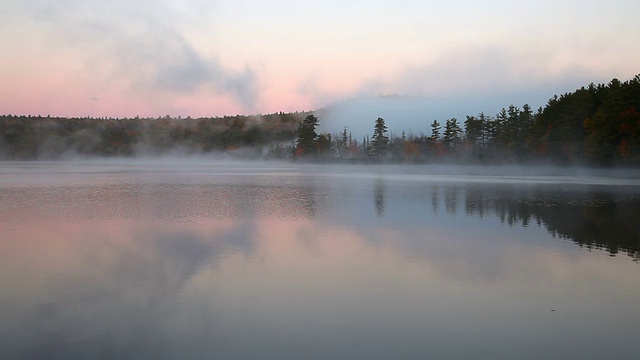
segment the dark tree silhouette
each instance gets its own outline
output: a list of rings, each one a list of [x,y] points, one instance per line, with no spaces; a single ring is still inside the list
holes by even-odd
[[[440,139],[441,133],[440,135],[441,128],[440,123],[436,120],[435,119],[431,125],[431,135],[430,139],[435,142],[439,141]]]
[[[443,139],[443,146],[450,151],[455,151],[458,145],[461,141],[461,137],[460,135],[462,131],[456,118],[446,120],[445,129]]]
[[[317,117],[313,115],[308,115],[303,121],[299,123],[297,133],[296,147],[295,148],[294,157],[296,158],[313,156],[318,154],[318,135],[315,128],[319,125],[319,121]]]
[[[389,148],[389,138],[387,135],[387,128],[385,124],[385,120],[379,117],[376,121],[370,147],[371,154],[373,157],[380,158],[384,157],[387,153]]]

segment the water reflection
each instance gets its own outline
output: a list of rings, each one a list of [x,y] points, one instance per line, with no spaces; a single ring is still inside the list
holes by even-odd
[[[607,190],[600,187],[581,188],[577,190],[551,186],[537,187],[478,185],[470,185],[462,189],[456,185],[443,189],[447,214],[456,214],[456,207],[462,198],[465,208],[465,215],[483,218],[491,213],[507,225],[528,227],[532,222],[538,225],[544,225],[554,237],[571,240],[581,246],[591,249],[605,249],[612,255],[622,252],[630,256],[637,261],[640,256],[640,194],[634,191],[628,192]],[[435,187],[431,194],[432,210],[438,214],[439,193]]]
[[[382,179],[376,179],[374,183],[374,200],[376,212],[377,216],[384,216],[385,200],[385,185]]]
[[[370,182],[301,177],[286,182],[279,178],[241,177],[222,182],[171,182],[149,183],[140,181],[66,186],[36,186],[0,188],[0,218],[15,222],[80,220],[101,222],[109,219],[186,221],[194,218],[213,219],[275,218],[282,219],[331,219],[354,223],[367,223],[372,215],[389,221],[402,212],[407,221],[424,222],[427,214],[485,218],[490,215],[511,226],[528,227],[532,224],[545,227],[554,237],[570,240],[587,249],[605,249],[612,255],[623,253],[638,261],[640,254],[640,191],[636,188],[613,188],[601,186],[567,186],[557,185],[531,186],[507,184],[455,184],[395,182],[384,178],[374,178]],[[373,214],[367,212],[362,198],[367,192],[373,196]]]
[[[571,239],[579,245],[638,256],[639,191],[596,186],[529,186],[396,180],[383,174],[369,177],[286,175],[185,176],[166,174],[162,178],[122,174],[112,178],[83,178],[54,184],[0,186],[0,359],[135,358],[139,359],[212,358],[243,359],[388,359],[392,358],[557,359],[634,359],[637,355],[640,282],[638,263],[600,251],[588,252],[552,236]]]
[[[456,187],[448,187],[444,189],[444,195],[446,212],[450,214],[454,214],[456,213],[457,205],[459,197],[459,189]]]
[[[436,186],[432,186],[431,193],[431,197],[432,209],[434,214],[437,214],[439,210],[439,188]]]
[[[9,220],[25,221],[77,219],[85,221],[102,221],[106,219],[152,219],[161,218],[169,220],[190,219],[195,217],[210,218],[245,218],[249,217],[314,218],[318,208],[316,191],[313,187],[304,185],[291,187],[244,184],[179,185],[171,184],[112,184],[106,185],[88,186],[40,187],[14,188],[0,192],[0,203],[11,205],[0,208],[0,216]]]
[[[307,220],[266,220],[246,221],[227,219],[172,224],[119,221],[111,224],[68,224],[34,226],[14,232],[1,243],[0,277],[3,293],[0,309],[2,316],[0,350],[6,359],[126,358],[169,359],[187,355],[191,358],[318,358],[337,357],[387,359],[398,354],[417,359],[426,354],[465,358],[507,358],[524,350],[523,358],[557,357],[564,355],[597,358],[608,354],[597,345],[604,327],[609,335],[616,338],[624,356],[632,353],[635,337],[629,341],[629,334],[635,334],[639,280],[631,262],[612,262],[606,257],[566,256],[517,247],[501,253],[496,262],[475,256],[462,263],[455,254],[461,242],[490,244],[493,234],[476,230],[464,232],[474,241],[463,240],[452,234],[432,234],[422,239],[425,261],[411,262],[415,250],[398,244],[411,244],[415,233],[372,226],[371,231]],[[601,330],[581,334],[586,343],[576,342],[569,328],[586,325]],[[530,341],[541,343],[563,343],[555,348],[531,346]],[[602,292],[599,280],[606,281],[607,292]],[[439,246],[439,256],[428,257]],[[510,347],[499,347],[505,340]]]

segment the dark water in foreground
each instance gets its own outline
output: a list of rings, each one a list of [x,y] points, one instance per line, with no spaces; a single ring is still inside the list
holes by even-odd
[[[640,181],[622,177],[439,175],[425,167],[310,167],[191,163],[109,163],[0,163],[0,359],[638,359],[640,352]]]

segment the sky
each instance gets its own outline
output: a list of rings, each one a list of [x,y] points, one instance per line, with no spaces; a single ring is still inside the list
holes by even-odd
[[[640,3],[636,0],[526,1],[310,0],[182,0],[3,0],[0,4],[0,114],[104,117],[215,116],[313,110],[354,99],[374,99],[380,96],[400,95],[425,104],[426,108],[439,108],[425,118],[494,112],[510,104],[543,106],[551,96],[571,91],[590,83],[606,83],[614,78],[628,80],[640,73],[640,20]]]

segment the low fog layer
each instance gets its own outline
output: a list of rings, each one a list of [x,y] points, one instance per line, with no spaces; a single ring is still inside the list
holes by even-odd
[[[99,181],[109,181],[108,174],[165,175],[171,177],[188,178],[190,183],[203,183],[233,179],[238,176],[270,176],[275,182],[284,184],[290,179],[303,177],[310,180],[322,178],[346,179],[368,181],[372,180],[395,181],[413,183],[430,183],[446,185],[470,183],[525,185],[540,185],[551,184],[575,186],[577,190],[581,186],[640,186],[640,169],[598,169],[583,167],[495,165],[408,165],[386,164],[322,164],[294,163],[287,161],[257,161],[239,160],[228,157],[211,155],[194,155],[187,157],[166,155],[153,157],[80,159],[61,161],[32,161],[28,162],[0,161],[0,186],[60,185],[75,181],[77,175],[95,175]]]

